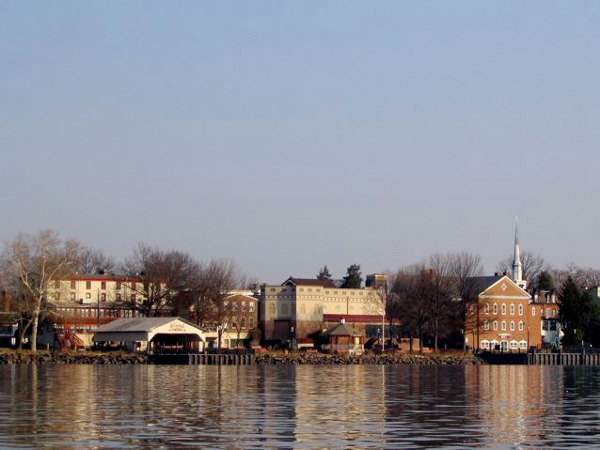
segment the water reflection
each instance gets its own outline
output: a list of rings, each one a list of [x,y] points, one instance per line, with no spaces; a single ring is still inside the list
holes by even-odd
[[[315,366],[224,367],[142,366],[17,365],[0,367],[0,448],[154,448],[158,447],[263,448],[368,448],[495,447],[502,448],[580,446],[595,446],[600,433],[599,369],[587,367],[495,366],[459,367],[418,366]]]

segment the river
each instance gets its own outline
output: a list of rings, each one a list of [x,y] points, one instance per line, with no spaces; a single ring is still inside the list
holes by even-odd
[[[235,366],[81,365],[49,365],[6,365],[0,367],[0,448],[61,448],[65,449],[102,448],[229,448],[233,449],[270,448],[506,448],[589,447],[600,446],[600,367],[513,366]]]

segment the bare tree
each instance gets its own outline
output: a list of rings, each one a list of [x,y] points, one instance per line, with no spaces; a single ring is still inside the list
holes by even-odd
[[[551,265],[545,262],[544,258],[531,252],[525,251],[521,254],[522,274],[523,279],[527,281],[528,286],[534,287],[539,275],[542,271],[551,271]],[[513,256],[509,256],[498,263],[497,269],[501,272],[511,272],[513,263]]]
[[[47,297],[51,282],[72,273],[74,268],[78,264],[82,246],[76,240],[62,240],[57,232],[46,229],[35,235],[21,234],[6,244],[2,257],[2,267],[4,277],[13,288],[21,307],[21,311],[26,315],[22,329],[22,334],[27,328],[31,327],[31,350],[34,354],[37,350],[37,339],[39,320],[45,310]]]
[[[102,251],[87,247],[83,247],[80,259],[76,269],[77,272],[84,274],[92,274],[101,271],[112,272],[115,268],[115,264],[113,259],[105,255]]]
[[[429,310],[427,287],[422,275],[427,270],[423,264],[415,264],[399,270],[395,277],[391,290],[394,295],[395,307],[402,312],[402,326],[404,333],[406,333],[410,339],[412,352],[412,338],[417,336],[419,340],[419,347],[421,352],[423,345],[423,338],[426,326],[430,318],[430,308]]]
[[[467,325],[473,323],[478,316],[477,305],[477,297],[480,292],[476,292],[475,283],[469,281],[474,277],[481,276],[483,270],[480,256],[464,252],[449,255],[450,261],[450,265],[449,272],[455,284],[455,291],[458,297],[460,307],[458,313],[459,324],[462,331],[463,349],[466,350],[466,342],[464,334],[467,329]]]
[[[573,282],[581,289],[586,289],[597,286],[600,286],[600,270],[589,267],[585,268],[570,262],[565,269],[555,269],[550,271],[551,274],[556,286],[562,286],[567,280],[570,277]]]
[[[218,348],[220,348],[222,335],[225,330],[230,326],[227,321],[233,305],[226,301],[227,294],[238,285],[240,278],[239,269],[233,260],[224,259],[218,260],[213,259],[209,262],[201,265],[194,283],[193,291],[194,293],[194,313],[196,324],[205,326],[216,325],[218,333]]]
[[[165,251],[151,247],[143,243],[138,245],[132,258],[126,261],[125,270],[128,276],[132,278],[132,290],[135,295],[135,299],[127,299],[128,303],[147,317],[160,315],[171,310],[171,299],[178,292],[191,288],[197,279],[200,268],[198,263],[187,253],[175,250]]]

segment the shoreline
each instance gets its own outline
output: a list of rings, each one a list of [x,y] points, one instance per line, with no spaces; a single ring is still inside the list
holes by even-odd
[[[435,354],[401,353],[357,355],[349,355],[314,353],[292,352],[288,353],[280,352],[265,352],[254,355],[253,365],[413,365],[448,365],[457,366],[486,364],[483,360],[471,354],[447,354],[439,353]],[[54,351],[56,352],[40,351],[35,354],[25,351],[8,350],[0,352],[0,365],[31,364],[52,364],[56,365],[69,364],[113,365],[118,364],[140,364],[145,365],[152,364],[147,355],[127,352],[76,352]]]

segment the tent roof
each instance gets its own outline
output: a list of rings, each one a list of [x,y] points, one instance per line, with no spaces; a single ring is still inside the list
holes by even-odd
[[[108,323],[98,328],[95,332],[144,332],[149,333],[157,328],[175,321],[180,321],[201,331],[203,331],[195,324],[179,317],[161,317],[141,318],[121,318]]]

